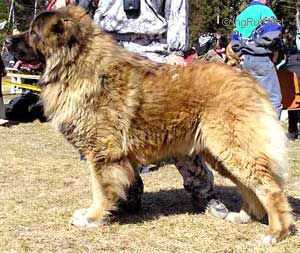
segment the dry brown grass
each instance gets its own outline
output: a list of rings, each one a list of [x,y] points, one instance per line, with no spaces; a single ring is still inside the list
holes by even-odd
[[[271,248],[266,248],[260,245],[260,240],[265,230],[264,225],[256,222],[246,225],[234,225],[207,215],[194,214],[189,198],[182,188],[181,178],[173,166],[166,166],[158,171],[143,175],[145,186],[145,192],[143,200],[143,212],[139,215],[122,217],[111,224],[95,230],[81,231],[68,225],[68,221],[75,209],[87,206],[90,198],[89,193],[88,173],[85,162],[79,160],[79,155],[58,133],[54,132],[50,125],[36,122],[27,124],[21,124],[7,128],[0,127],[0,252],[100,252],[243,252],[300,252],[300,235],[293,236]],[[295,213],[298,217],[297,223],[300,228],[300,140],[290,144],[290,164],[293,175],[287,189]],[[237,209],[241,203],[239,197],[231,183],[217,176],[218,193],[231,209]]]

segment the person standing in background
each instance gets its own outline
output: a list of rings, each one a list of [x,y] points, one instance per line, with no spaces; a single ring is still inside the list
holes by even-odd
[[[3,98],[2,89],[2,77],[5,76],[6,73],[4,64],[1,55],[0,58],[0,126],[3,125],[5,125],[8,121],[6,119],[5,111],[5,107]]]
[[[48,1],[47,5],[46,3],[46,8],[48,11],[53,10],[64,7],[70,4],[78,5],[87,10],[91,17],[94,15],[94,12],[98,4],[98,0],[51,0],[53,1]]]
[[[48,1],[46,9],[49,11],[51,10],[60,8],[65,6],[71,3],[71,0],[51,0],[49,1]]]
[[[155,62],[162,63],[185,65],[184,54],[189,45],[188,20],[188,0],[126,0],[100,0],[94,16],[94,21],[105,31],[111,34],[118,42],[121,46],[130,51],[145,57]]]
[[[296,25],[297,29],[296,38],[296,42],[297,50],[300,51],[300,4],[299,2],[297,6],[296,19]]]
[[[78,5],[85,9],[89,14],[91,17],[92,19],[95,13],[95,11],[97,8],[99,0],[72,0],[72,4]]]
[[[281,103],[282,99],[279,81],[277,75],[275,67],[270,57],[274,51],[275,45],[280,39],[282,27],[276,22],[276,16],[272,10],[267,5],[267,0],[254,0],[237,16],[236,21],[235,34],[236,38],[231,41],[232,49],[241,56],[242,62],[241,67],[252,75],[268,93],[270,100],[279,118],[281,113]],[[261,28],[259,32],[255,32],[260,28]],[[264,33],[262,37],[261,31]]]

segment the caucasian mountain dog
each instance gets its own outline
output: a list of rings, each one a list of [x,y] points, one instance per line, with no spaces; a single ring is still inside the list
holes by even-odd
[[[79,152],[85,156],[91,169],[92,185],[92,203],[89,208],[76,211],[72,218],[72,224],[82,227],[91,227],[99,225],[120,198],[124,198],[126,190],[134,178],[134,168],[136,164],[149,164],[172,155],[178,159],[199,154],[217,171],[234,182],[241,191],[243,202],[241,213],[235,213],[236,217],[249,216],[260,220],[267,213],[269,221],[269,229],[264,241],[271,244],[285,237],[295,229],[291,209],[283,190],[283,180],[287,173],[286,139],[285,134],[268,99],[265,91],[246,73],[234,70],[228,66],[220,64],[191,64],[187,67],[175,66],[161,66],[132,54],[119,47],[110,36],[99,30],[85,12],[77,7],[70,7],[40,14],[32,23],[28,35],[29,43],[36,53],[45,57],[46,66],[41,82],[43,86],[42,96],[46,115],[51,119],[53,124]]]

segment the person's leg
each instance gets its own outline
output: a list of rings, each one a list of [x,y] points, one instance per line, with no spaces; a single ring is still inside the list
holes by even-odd
[[[0,125],[3,125],[7,123],[5,112],[5,108],[2,92],[2,79],[0,76]]]
[[[298,121],[298,112],[296,111],[289,110],[288,113],[288,138],[294,140],[292,139],[296,139],[298,135],[298,125],[297,127]]]
[[[260,84],[267,92],[269,94],[269,98],[279,118],[281,113],[282,107],[281,103],[282,99],[279,81],[274,65],[268,56],[257,56],[245,55],[244,60],[243,69],[249,72]]]
[[[201,157],[197,156],[193,158],[187,156],[176,160],[175,164],[178,170],[183,178],[183,185],[185,190],[190,193],[192,198],[193,204],[196,210],[201,211],[205,211],[207,200],[209,200],[213,194],[214,177],[212,173],[201,160]]]
[[[175,164],[178,170],[183,178],[183,184],[185,189],[191,196],[192,203],[196,212],[204,212],[207,210],[213,215],[219,218],[224,218],[229,213],[226,207],[221,201],[216,199],[214,188],[214,177],[212,173],[208,168],[205,163],[200,156],[192,157],[186,156],[175,160]],[[127,196],[125,200],[119,200],[118,205],[118,212],[124,212],[133,214],[138,212],[141,210],[143,190],[144,188],[143,182],[137,170],[135,170],[135,180],[132,184],[128,190],[126,194]],[[132,166],[137,167],[137,164]]]
[[[214,189],[214,178],[212,172],[208,168],[200,156],[192,157],[186,156],[175,160],[175,164],[178,170],[183,178],[183,184],[185,189],[191,196],[192,203],[196,212],[205,212],[207,209],[213,215],[220,218],[223,218],[227,215],[228,211],[224,204],[218,200],[216,200]],[[141,210],[143,190],[143,181],[136,169],[135,179],[134,183],[130,187],[127,192],[127,196],[126,200],[120,200],[118,204],[118,212],[124,212],[133,214],[138,212]]]
[[[175,159],[175,164],[178,170],[183,178],[183,184],[186,191],[191,195],[192,203],[196,212],[204,212],[207,210],[214,216],[222,219],[226,217],[228,213],[226,206],[220,201],[216,199],[214,188],[214,177],[212,173],[208,168],[203,159],[199,156],[191,157],[187,156],[179,159]]]

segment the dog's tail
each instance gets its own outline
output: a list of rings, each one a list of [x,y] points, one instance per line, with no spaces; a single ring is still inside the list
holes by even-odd
[[[201,118],[201,124],[199,124],[195,137],[196,150],[199,152],[204,149],[209,150],[218,161],[227,160],[234,166],[238,166],[249,173],[254,173],[251,169],[260,168],[279,182],[287,178],[288,174],[287,153],[287,138],[283,129],[271,104],[265,91],[247,74],[228,71],[230,73],[224,73],[231,78],[222,86],[218,83],[218,93],[207,105]],[[237,171],[237,175],[241,173]],[[239,161],[232,161],[238,159]]]
[[[277,177],[279,181],[286,180],[289,174],[288,168],[287,145],[287,138],[285,132],[272,108],[268,108],[271,106],[264,105],[268,107],[256,116],[253,115],[250,120],[255,121],[256,119],[256,123],[254,123],[255,131],[253,137],[253,142],[259,144],[253,146],[254,150],[251,151],[254,152],[258,155],[256,157],[264,158],[267,163],[268,161],[268,167],[272,171],[273,175]]]

